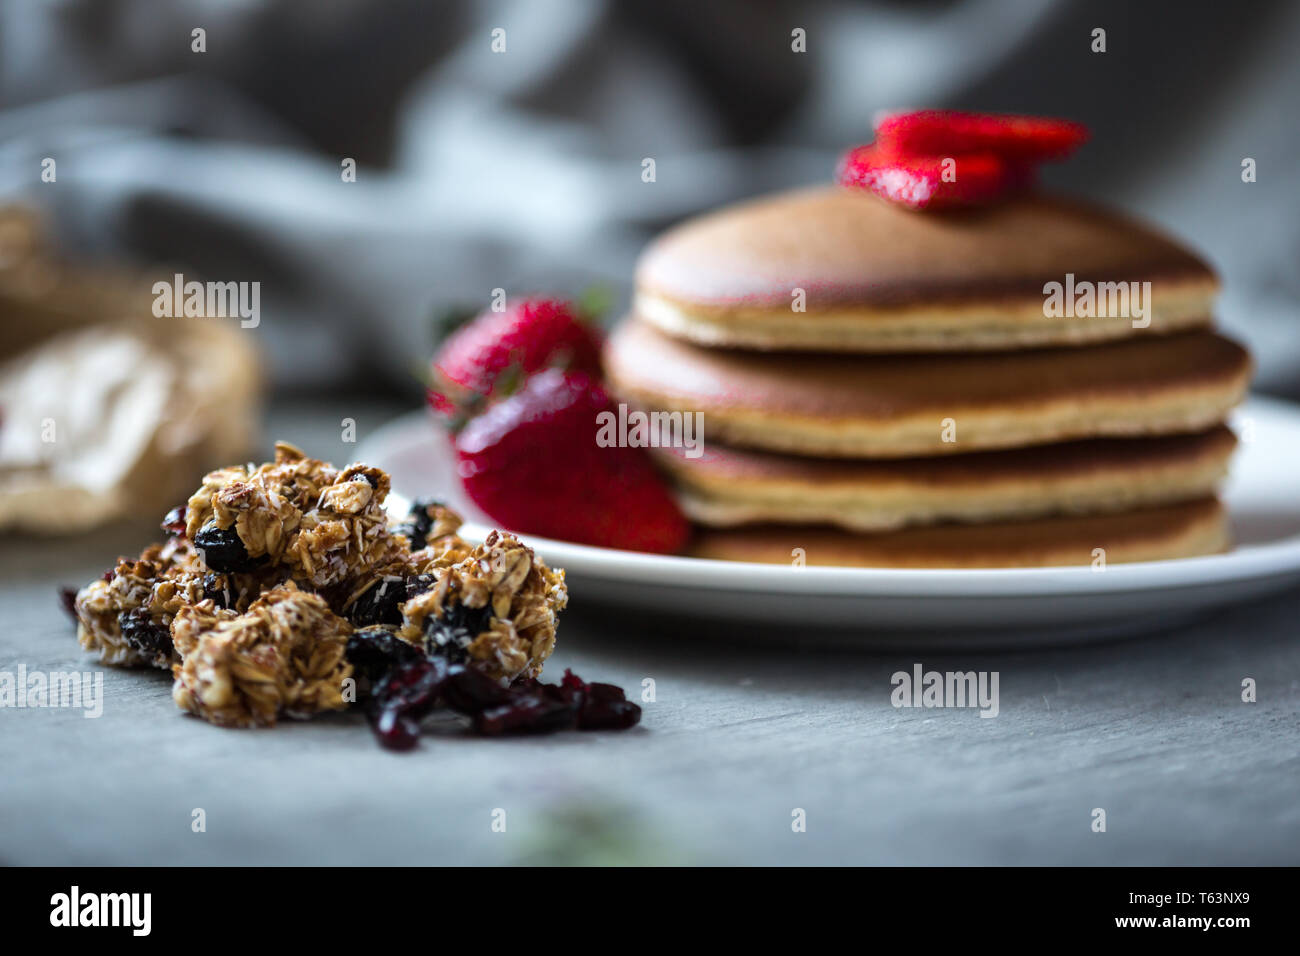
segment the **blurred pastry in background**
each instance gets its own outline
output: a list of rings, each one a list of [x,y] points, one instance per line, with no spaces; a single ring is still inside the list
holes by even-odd
[[[152,276],[137,270],[88,266],[60,259],[50,247],[37,214],[19,207],[0,207],[0,458],[0,529],[52,534],[68,533],[136,514],[155,515],[185,497],[193,475],[248,455],[255,445],[262,376],[252,344],[238,321],[197,317],[156,317],[153,311]]]

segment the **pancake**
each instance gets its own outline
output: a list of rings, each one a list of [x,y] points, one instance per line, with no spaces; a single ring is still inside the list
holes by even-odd
[[[1225,476],[1237,440],[1229,428],[1220,425],[1206,432],[1135,439],[1098,439],[1021,449],[939,457],[872,461],[803,458],[735,449],[707,442],[699,458],[688,458],[683,448],[655,449],[658,461],[672,478],[681,508],[697,523],[718,527],[759,523],[832,525],[850,530],[874,532],[946,521],[982,522],[1065,514],[1107,513],[1210,496]]]
[[[948,213],[917,213],[856,189],[822,187],[764,197],[690,220],[660,236],[643,254],[637,268],[635,312],[667,333],[704,344],[765,349],[876,352],[1006,349],[1080,344],[1209,326],[1219,282],[1199,257],[1156,231],[1112,212],[1074,200],[1032,194],[985,208]],[[1045,283],[1065,283],[1069,273],[1076,283],[1150,282],[1149,308],[1136,329],[1129,316],[1044,315]],[[792,308],[795,289],[805,290],[804,312]]]
[[[695,557],[780,564],[793,564],[800,548],[805,564],[889,568],[953,568],[1095,566],[1102,548],[1106,566],[1128,562],[1190,557],[1227,551],[1230,541],[1224,509],[1216,499],[1211,498],[1110,515],[1057,517],[1023,522],[942,525],[874,535],[857,534],[819,527],[769,526],[731,530],[703,529],[697,534],[690,553]]]
[[[610,389],[625,401],[652,410],[702,412],[706,438],[734,445],[826,457],[886,458],[937,455],[1100,437],[1120,437],[1198,431],[1220,423],[1245,392],[1252,366],[1247,353],[1235,343],[1206,331],[1142,337],[1087,347],[995,353],[872,356],[868,355],[782,354],[701,348],[672,338],[635,320],[618,328],[606,344],[605,365]]]

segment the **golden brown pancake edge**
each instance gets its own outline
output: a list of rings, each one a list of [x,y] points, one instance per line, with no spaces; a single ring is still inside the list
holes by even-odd
[[[1104,439],[946,457],[865,461],[806,458],[734,449],[710,441],[695,460],[682,448],[654,448],[653,454],[672,482],[679,504],[693,521],[708,526],[725,527],[763,523],[795,524],[822,523],[856,531],[879,531],[946,521],[980,522],[1068,514],[1105,513],[1211,496],[1225,477],[1236,440],[1229,428],[1218,426],[1208,432],[1138,439]]]
[[[713,437],[741,446],[836,457],[900,457],[949,454],[1095,437],[1201,431],[1222,420],[1244,394],[1252,370],[1248,354],[1237,344],[1208,331],[1139,338],[1084,347],[988,353],[911,355],[778,354],[703,348],[671,338],[635,319],[617,328],[605,346],[605,370],[611,390],[624,400],[651,409],[702,413]],[[955,424],[955,441],[944,440],[943,423]]]
[[[901,568],[974,568],[1068,566],[1086,567],[1198,556],[1226,551],[1230,545],[1225,511],[1217,498],[1204,499],[1108,515],[1055,517],[1018,522],[943,525],[879,534],[859,534],[821,527],[764,526],[755,528],[698,530],[689,552],[692,556],[721,560],[781,564],[801,562],[814,566]]]

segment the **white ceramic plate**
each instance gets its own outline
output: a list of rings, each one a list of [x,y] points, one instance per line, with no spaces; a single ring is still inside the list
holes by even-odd
[[[698,618],[721,619],[771,635],[786,632],[796,638],[834,628],[838,639],[878,647],[905,645],[998,647],[1049,644],[1138,633],[1167,627],[1215,608],[1300,585],[1300,406],[1254,397],[1236,415],[1233,423],[1242,439],[1224,495],[1238,547],[1228,554],[1177,560],[1113,565],[1100,572],[1084,567],[969,570],[877,569],[779,566],[633,553],[525,536],[550,565],[566,568],[572,600]],[[363,444],[357,457],[390,471],[398,495],[438,497],[466,516],[465,537],[481,537],[490,523],[463,496],[446,440],[422,411],[403,416],[380,429]]]

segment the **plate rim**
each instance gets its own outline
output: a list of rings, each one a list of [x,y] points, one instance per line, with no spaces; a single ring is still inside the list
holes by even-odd
[[[581,574],[594,573],[609,581],[696,590],[771,591],[803,595],[915,598],[920,597],[985,598],[1115,595],[1160,589],[1168,590],[1300,576],[1300,535],[1212,555],[1110,565],[1101,570],[1085,567],[983,568],[870,568],[838,566],[796,566],[624,551],[525,534],[520,536],[551,564]],[[426,409],[406,412],[376,428],[358,447],[358,457],[370,447],[410,447],[414,421],[430,422]],[[1256,413],[1286,417],[1300,428],[1300,405],[1277,398],[1252,393],[1234,413],[1234,417]],[[466,522],[461,531],[468,538],[480,538],[492,529],[478,522]],[[395,489],[392,497],[400,501],[405,496]]]

